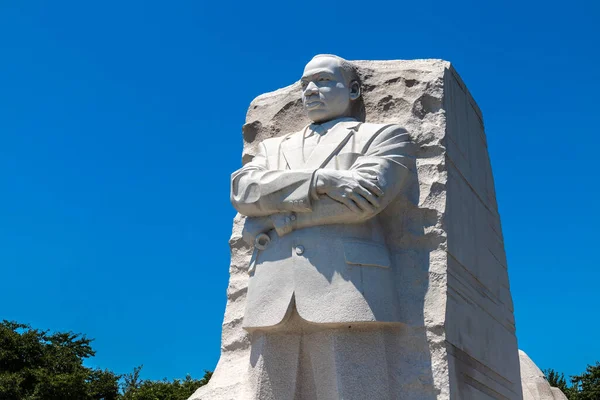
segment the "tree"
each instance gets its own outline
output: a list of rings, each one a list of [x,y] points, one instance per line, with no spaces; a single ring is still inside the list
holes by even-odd
[[[600,399],[600,362],[596,362],[596,365],[588,365],[585,372],[580,375],[572,376],[571,379],[576,396],[568,398],[571,400],[596,400]]]
[[[543,371],[546,379],[552,387],[556,387],[560,389],[564,393],[566,393],[568,389],[567,382],[565,378],[564,373],[559,373],[553,369],[548,369]]]
[[[0,322],[0,400],[186,400],[199,387],[208,383],[213,372],[206,371],[202,379],[196,380],[188,376],[184,380],[162,381],[143,380],[140,378],[141,366],[134,368],[133,372],[122,376],[111,371],[84,367],[83,363],[84,359],[94,356],[95,352],[91,346],[92,339],[70,332],[61,332],[53,333],[32,328],[28,325],[5,321]]]
[[[120,376],[108,370],[92,369],[83,366],[83,359],[96,355],[91,346],[92,340],[78,334],[67,332],[51,333],[32,328],[28,325],[4,320],[0,324],[0,400],[26,399],[31,400],[117,400],[119,395],[118,381]]]
[[[551,386],[559,388],[566,396],[570,400],[600,400],[600,362],[596,362],[596,365],[588,365],[585,372],[579,375],[571,376],[571,385],[568,386],[563,373],[559,373],[552,369],[544,370],[544,374]]]
[[[170,382],[165,379],[161,381],[143,380],[140,379],[141,366],[134,368],[133,373],[127,374],[123,377],[123,393],[122,400],[186,400],[201,386],[206,385],[212,376],[212,372],[206,370],[203,378],[199,380],[194,380],[189,375],[182,381],[176,379]]]

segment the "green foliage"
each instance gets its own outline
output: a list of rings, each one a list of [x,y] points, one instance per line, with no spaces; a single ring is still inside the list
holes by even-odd
[[[32,328],[28,325],[3,320],[0,324],[0,400],[113,400],[118,399],[118,384],[119,376],[112,372],[84,367],[83,360],[95,354],[90,345],[92,340],[81,335],[70,332],[52,333]]]
[[[569,398],[569,400],[596,400],[600,399],[600,363],[596,361],[596,365],[588,365],[585,372],[580,375],[572,376],[571,379],[574,388],[573,392],[574,396]]]
[[[564,393],[566,394],[568,390],[567,382],[565,378],[564,373],[559,373],[552,369],[548,369],[543,371],[544,375],[545,375],[546,379],[552,387],[556,387],[560,389]]]
[[[94,369],[83,366],[83,360],[96,355],[91,346],[92,340],[82,335],[69,332],[52,333],[32,328],[28,325],[3,320],[0,324],[0,400],[185,400],[199,387],[208,383],[213,372],[206,371],[202,379],[196,380],[188,376],[183,380],[161,381],[142,380],[140,376],[141,366],[134,369],[132,373],[122,376],[108,370]]]
[[[560,388],[569,400],[600,400],[600,363],[597,362],[595,366],[588,365],[585,372],[580,375],[571,376],[571,386],[567,385],[566,380],[563,373],[559,373],[552,369],[545,370],[544,374],[551,386]]]
[[[123,378],[123,393],[122,400],[186,400],[201,386],[207,384],[213,372],[205,371],[204,377],[199,380],[192,379],[189,375],[182,381],[176,379],[171,382],[166,380],[161,381],[143,380],[140,379],[140,372],[143,366],[135,367],[132,373],[126,374]]]

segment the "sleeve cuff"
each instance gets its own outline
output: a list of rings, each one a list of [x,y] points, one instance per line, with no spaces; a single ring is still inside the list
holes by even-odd
[[[318,196],[316,187],[317,183],[317,173],[318,169],[313,172],[311,179],[310,188],[310,198],[313,200],[319,200],[319,196]]]
[[[293,230],[296,219],[295,213],[291,212],[290,213],[272,214],[271,218],[273,225],[277,233],[280,237],[284,236],[292,232]]]

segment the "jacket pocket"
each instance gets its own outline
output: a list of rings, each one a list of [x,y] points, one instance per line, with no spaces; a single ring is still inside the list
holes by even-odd
[[[343,242],[346,263],[351,265],[370,266],[385,268],[389,268],[391,264],[390,259],[389,252],[386,246],[372,242],[350,239]]]

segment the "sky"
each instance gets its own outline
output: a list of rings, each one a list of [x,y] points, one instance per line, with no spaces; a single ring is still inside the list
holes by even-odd
[[[249,102],[258,95],[298,81],[304,65],[317,53],[335,53],[347,59],[396,59],[441,58],[452,62],[483,111],[505,240],[519,346],[542,368],[553,368],[572,376],[600,358],[600,262],[598,256],[599,155],[600,61],[600,5],[593,1],[353,1],[302,2],[168,1],[7,1],[0,1],[0,319],[16,320],[43,329],[80,332],[94,339],[97,356],[86,364],[125,373],[143,363],[143,379],[201,377],[205,369],[213,370],[218,360],[229,267],[229,239],[234,211],[229,202],[229,175],[241,166],[242,127]]]

